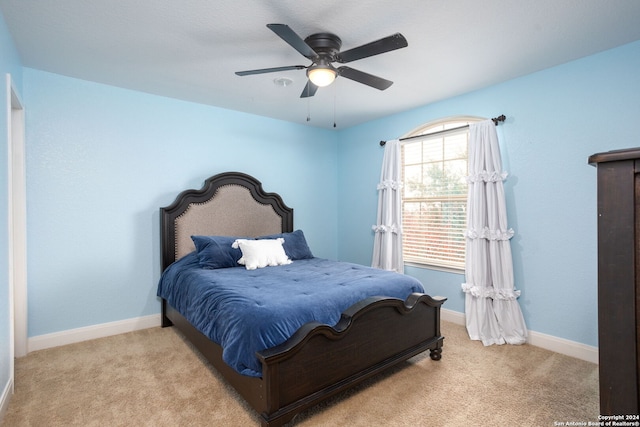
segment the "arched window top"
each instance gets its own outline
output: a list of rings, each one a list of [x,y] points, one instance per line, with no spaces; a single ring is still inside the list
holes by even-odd
[[[423,124],[402,136],[402,138],[412,137],[416,136],[429,134],[446,130],[453,129],[485,120],[486,118],[474,116],[452,116],[452,117],[437,119]]]

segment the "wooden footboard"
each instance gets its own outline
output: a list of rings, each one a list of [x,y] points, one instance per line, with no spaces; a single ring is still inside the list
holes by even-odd
[[[170,320],[184,334],[261,416],[262,426],[275,427],[282,426],[300,412],[390,367],[429,349],[431,358],[438,361],[441,357],[443,338],[440,333],[440,308],[445,298],[433,298],[424,294],[413,294],[405,301],[393,298],[376,297],[365,299],[346,310],[335,327],[314,322],[306,324],[282,345],[257,353],[263,367],[261,379],[240,375],[223,362],[221,348],[195,329],[180,314],[167,304],[163,316]]]
[[[405,301],[393,298],[374,297],[366,299],[348,309],[335,327],[316,323],[306,324],[287,342],[277,347],[258,353],[263,365],[263,376],[267,393],[266,407],[260,412],[265,426],[280,426],[292,419],[295,414],[392,366],[428,349],[431,351],[431,358],[438,361],[441,357],[443,338],[440,334],[440,308],[445,298],[435,299],[425,294],[413,294]]]

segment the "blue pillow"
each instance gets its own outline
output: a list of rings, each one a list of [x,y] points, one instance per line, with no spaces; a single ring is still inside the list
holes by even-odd
[[[242,256],[241,250],[232,248],[233,241],[242,237],[218,236],[191,236],[196,248],[199,263],[202,268],[213,269],[236,267],[240,266],[237,262]]]
[[[259,237],[258,239],[267,239],[284,238],[284,242],[283,246],[286,254],[292,260],[310,259],[314,257],[307,243],[302,230],[297,230],[290,233],[283,233]]]

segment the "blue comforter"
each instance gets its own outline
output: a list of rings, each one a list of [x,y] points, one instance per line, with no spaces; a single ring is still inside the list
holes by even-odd
[[[295,261],[291,264],[248,271],[243,267],[212,269],[202,269],[194,252],[169,266],[163,274],[158,286],[158,296],[164,298],[196,328],[210,339],[223,347],[223,360],[241,374],[261,377],[261,366],[254,353],[283,343],[305,323],[316,321],[333,326],[339,321],[341,313],[357,302],[371,296],[387,296],[404,300],[413,292],[425,292],[419,281],[408,276],[354,264],[315,258]]]

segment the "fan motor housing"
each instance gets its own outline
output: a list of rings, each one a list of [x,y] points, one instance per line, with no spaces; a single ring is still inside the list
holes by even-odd
[[[330,33],[316,33],[318,34],[313,34],[304,39],[305,43],[320,55],[324,54],[329,55],[333,58],[340,50],[342,43],[341,39],[337,35]]]

